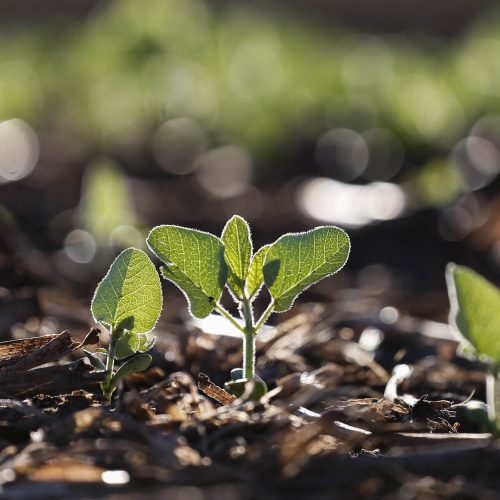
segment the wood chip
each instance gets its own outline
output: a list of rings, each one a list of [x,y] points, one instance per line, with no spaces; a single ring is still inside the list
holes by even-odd
[[[224,405],[228,405],[237,399],[236,397],[220,387],[213,383],[207,375],[203,373],[198,373],[198,388],[205,394],[209,397]]]

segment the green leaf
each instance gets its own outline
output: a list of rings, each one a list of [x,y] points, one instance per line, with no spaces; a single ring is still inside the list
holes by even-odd
[[[138,351],[140,347],[140,341],[139,334],[134,333],[129,331],[126,331],[121,334],[116,343],[115,350],[115,359],[122,359],[132,355]]]
[[[126,361],[117,371],[113,377],[110,385],[110,389],[113,390],[117,387],[121,380],[130,375],[138,372],[145,371],[151,365],[152,359],[151,355],[147,354],[139,354]]]
[[[175,226],[168,225],[155,227],[149,234],[147,241],[149,247],[166,265],[162,270],[163,276],[178,286],[187,298],[191,312],[195,317],[202,318],[211,313],[220,297],[227,280],[228,270],[224,257],[224,247],[220,239],[206,232]]]
[[[247,295],[251,300],[257,295],[264,281],[263,268],[264,261],[268,250],[272,245],[265,245],[258,250],[253,257],[251,262],[250,267],[245,286]]]
[[[215,298],[210,296],[196,285],[183,273],[174,265],[172,264],[161,268],[161,273],[166,279],[171,281],[178,286],[185,296],[188,302],[190,311],[193,316],[197,318],[203,318],[207,316],[213,311],[215,304]]]
[[[250,261],[252,254],[252,245],[250,231],[248,224],[241,216],[234,215],[227,223],[223,231],[221,239],[224,245],[224,257],[229,269],[229,276],[228,283],[230,291],[239,299],[244,298],[244,291],[245,281],[249,271]]]
[[[153,264],[147,255],[141,250],[130,248],[125,250],[115,259],[108,272],[96,289],[92,302],[91,309],[95,320],[111,327],[115,330],[126,329],[133,333],[142,333],[150,331],[156,323],[160,315],[162,304],[162,295],[161,286],[158,274]]]
[[[491,283],[470,268],[449,263],[447,267],[446,276],[451,307],[450,316],[450,323],[455,326],[462,335],[474,348],[477,353],[489,357],[496,365],[500,365],[500,291]]]
[[[287,234],[278,239],[268,250],[265,258],[263,271],[265,283],[269,290],[275,302],[274,311],[281,312],[289,309],[298,295],[307,288],[316,282],[336,272],[342,268],[347,260],[350,249],[350,241],[348,236],[342,229],[332,226],[322,226],[307,232]]]
[[[106,367],[104,362],[93,352],[83,349],[83,351],[90,363],[95,369],[101,371],[105,371]]]
[[[240,397],[244,394],[248,380],[242,377],[236,376],[239,374],[243,374],[243,369],[233,369],[231,372],[231,380],[225,383],[225,388],[227,389],[237,397]],[[267,385],[263,379],[256,374],[253,380],[254,386],[252,393],[248,396],[252,400],[259,401],[268,391]]]

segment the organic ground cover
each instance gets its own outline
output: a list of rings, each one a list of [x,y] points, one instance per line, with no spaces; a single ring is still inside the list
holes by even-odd
[[[185,298],[165,287],[164,313],[154,326],[160,304],[151,262],[141,250],[127,250],[118,257],[93,297],[92,311],[96,319],[109,326],[123,328],[121,354],[114,356],[122,366],[145,355],[152,366],[135,374],[136,368],[110,378],[99,363],[109,342],[104,327],[89,329],[89,303],[73,299],[61,290],[40,287],[36,296],[10,295],[9,310],[18,319],[36,310],[31,320],[11,331],[20,339],[0,344],[0,376],[2,387],[0,436],[2,445],[0,473],[4,498],[96,497],[120,493],[129,495],[170,494],[178,498],[348,498],[370,495],[387,498],[493,497],[499,486],[496,472],[499,453],[485,409],[485,366],[456,354],[457,338],[442,321],[446,306],[437,308],[432,294],[421,294],[417,305],[409,305],[408,297],[374,293],[361,289],[331,288],[332,299],[297,303],[255,337],[255,371],[267,385],[268,393],[256,399],[252,385],[237,398],[225,384],[232,369],[242,365],[242,332],[222,328],[207,308],[191,320],[185,313]],[[119,267],[126,289],[138,268],[147,272],[141,287],[153,286],[152,315],[133,311],[142,299],[130,289],[124,293],[130,304],[102,312],[99,300]],[[230,229],[243,229],[242,219],[235,218],[227,225],[220,241],[228,242]],[[243,289],[234,275],[230,285],[236,298]],[[155,344],[142,337],[154,328]],[[111,404],[101,391],[113,388]],[[58,334],[47,330],[65,327],[72,331]],[[259,311],[266,309],[265,300],[255,305]],[[149,241],[153,249],[157,248],[152,231]],[[229,258],[231,273],[239,268]],[[84,350],[93,361],[93,366],[85,361]],[[435,312],[422,317],[424,309]],[[164,260],[174,266],[172,257]]]

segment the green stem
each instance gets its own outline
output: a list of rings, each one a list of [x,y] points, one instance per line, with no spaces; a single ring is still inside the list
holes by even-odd
[[[244,365],[243,364],[244,375],[245,380],[252,380],[255,375],[255,337],[252,332],[251,334],[245,334],[243,353]]]
[[[223,306],[218,303],[215,305],[215,309],[223,316],[235,326],[241,333],[245,334],[245,330],[231,315]]]
[[[260,329],[265,323],[274,310],[274,300],[272,300],[258,321],[255,327],[255,334],[257,334]]]
[[[254,327],[253,317],[251,304],[248,298],[244,297],[242,301],[240,310],[242,318],[245,322],[244,335],[245,335],[243,351],[243,364],[244,378],[251,381],[255,375],[255,336],[256,330]]]
[[[244,328],[239,324],[221,304],[217,303],[214,308],[244,335],[243,350],[243,377],[248,380],[254,379],[255,375],[255,337],[257,333],[274,310],[274,301],[271,302],[260,318],[256,325],[254,322],[251,301],[247,296],[240,300],[240,315],[244,322]]]
[[[109,333],[110,338],[110,342],[108,348],[106,363],[106,370],[107,374],[102,384],[102,388],[104,396],[110,401],[111,401],[112,392],[111,385],[113,374],[115,357],[115,353],[117,341],[120,335],[119,329],[115,331],[113,327],[111,327]]]

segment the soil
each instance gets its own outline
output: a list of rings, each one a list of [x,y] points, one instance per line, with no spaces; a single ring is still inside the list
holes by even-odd
[[[269,384],[270,392],[259,402],[236,398],[222,389],[231,369],[241,365],[241,341],[237,338],[207,334],[191,325],[185,318],[183,298],[167,289],[171,296],[167,313],[157,328],[153,368],[128,378],[111,406],[102,398],[99,386],[100,376],[82,361],[82,348],[93,349],[106,340],[105,331],[89,330],[88,307],[85,301],[72,299],[63,291],[41,287],[14,292],[4,299],[2,309],[13,315],[8,335],[17,339],[0,345],[0,478],[3,498],[142,498],[144,493],[163,498],[241,499],[266,498],[497,498],[500,487],[498,468],[500,449],[483,424],[485,370],[480,365],[456,356],[456,341],[443,323],[419,318],[387,305],[395,298],[356,289],[335,293],[335,299],[298,304],[257,343],[257,371]],[[436,298],[422,294],[418,308],[431,310]],[[71,329],[58,335],[46,331],[57,327]]]
[[[126,379],[111,405],[104,400],[98,383],[103,379],[83,359],[83,350],[107,344],[107,332],[92,323],[89,307],[91,293],[113,257],[106,255],[90,265],[61,263],[61,249],[65,227],[54,228],[53,217],[77,206],[79,194],[52,184],[46,189],[16,183],[0,187],[3,204],[15,215],[19,226],[3,224],[0,239],[0,341],[0,394],[0,498],[119,498],[228,499],[381,498],[385,499],[500,498],[500,445],[490,434],[485,419],[485,367],[456,355],[457,341],[447,325],[448,308],[443,269],[450,259],[469,264],[495,281],[495,268],[483,256],[498,238],[498,214],[500,202],[493,189],[483,200],[487,217],[463,242],[445,242],[436,231],[439,210],[424,210],[387,222],[350,231],[353,250],[345,270],[309,289],[289,313],[271,316],[271,330],[257,338],[257,371],[271,391],[258,403],[244,397],[237,399],[223,389],[231,369],[241,366],[241,339],[205,333],[188,321],[184,297],[172,286],[165,284],[165,308],[156,329],[152,369]],[[205,200],[192,182],[167,178],[149,180],[130,178],[140,216],[152,224],[172,222],[220,233],[231,205]],[[256,246],[273,241],[281,232],[302,230],[315,224],[301,216],[293,204],[293,182],[260,186],[261,212],[249,215]],[[235,198],[235,209],[249,203]],[[265,294],[257,303],[261,310],[266,304]],[[187,200],[193,200],[189,212],[183,208]],[[73,169],[75,187],[81,181]]]

